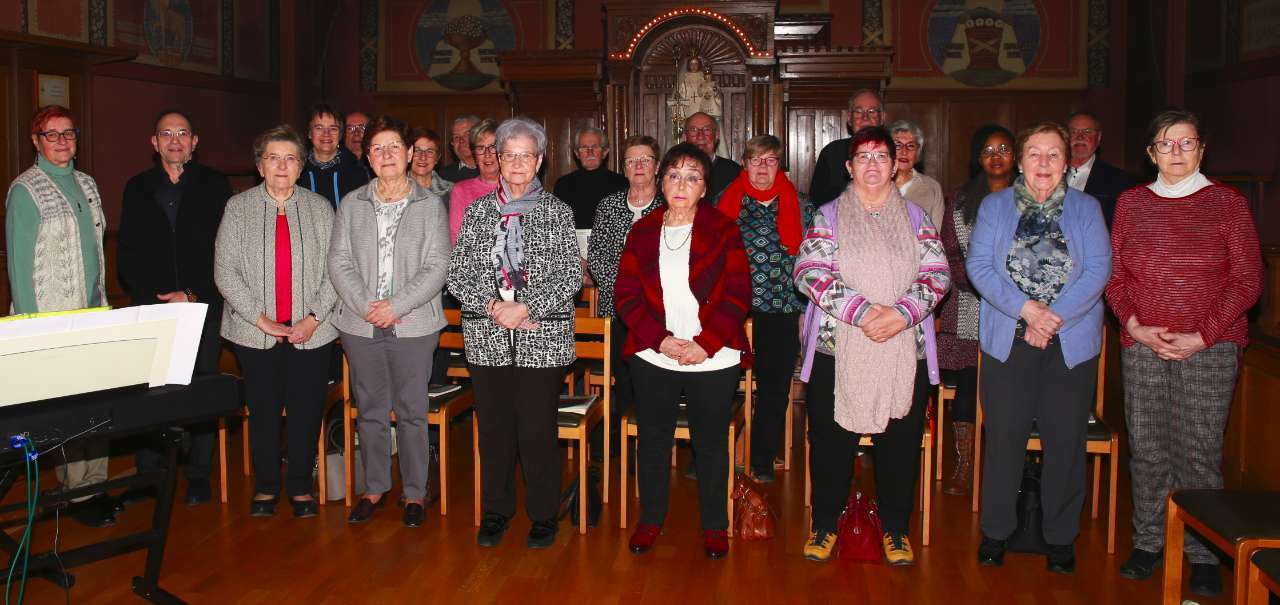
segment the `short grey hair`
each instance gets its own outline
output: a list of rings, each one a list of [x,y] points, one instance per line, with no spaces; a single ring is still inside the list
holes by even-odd
[[[497,127],[495,144],[498,152],[501,152],[508,140],[522,137],[531,139],[535,145],[537,155],[544,157],[547,143],[547,139],[544,127],[540,124],[528,118],[522,117],[514,117],[504,121]]]
[[[283,142],[295,145],[300,163],[306,161],[305,147],[300,136],[292,126],[287,124],[280,124],[266,130],[257,137],[253,144],[253,152],[255,164],[263,159],[268,144],[274,142]]]
[[[904,132],[910,134],[915,140],[920,149],[924,149],[925,139],[922,131],[918,125],[913,122],[906,120],[897,120],[889,125],[889,129],[891,136]]]
[[[604,149],[609,149],[610,146],[607,134],[602,129],[594,127],[587,127],[580,130],[574,139],[575,147],[579,145],[582,136],[586,134],[594,134],[600,137],[601,141],[600,146]]]
[[[467,114],[458,117],[453,120],[451,124],[451,128],[460,124],[465,123],[469,124],[468,129],[472,126],[480,122],[482,120],[479,116],[472,114]]]

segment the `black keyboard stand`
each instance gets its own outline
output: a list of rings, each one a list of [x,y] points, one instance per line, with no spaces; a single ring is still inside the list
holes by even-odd
[[[185,605],[185,601],[159,587],[158,583],[174,501],[179,452],[185,436],[181,429],[167,428],[154,436],[156,448],[165,452],[167,463],[163,469],[70,490],[45,490],[38,495],[41,510],[36,521],[46,518],[45,512],[68,503],[73,499],[121,488],[156,487],[157,499],[150,528],[131,534],[59,552],[60,564],[51,552],[31,553],[28,564],[28,576],[45,579],[67,589],[74,584],[74,577],[61,571],[140,550],[147,550],[147,555],[143,574],[132,579],[133,591],[148,602],[166,605]],[[20,456],[8,455],[0,464],[5,471],[0,479],[0,501],[4,498],[23,473],[25,464]],[[0,548],[12,558],[19,544],[5,532],[0,532]],[[0,508],[0,515],[24,510],[27,505],[25,500]],[[55,452],[49,452],[41,460],[57,460],[60,456]]]

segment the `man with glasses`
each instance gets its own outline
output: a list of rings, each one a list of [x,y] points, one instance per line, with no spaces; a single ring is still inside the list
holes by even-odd
[[[684,141],[695,145],[712,158],[712,167],[705,194],[707,200],[715,200],[738,175],[743,168],[732,160],[716,155],[719,142],[718,137],[718,126],[714,118],[704,112],[696,112],[687,118],[684,125]]]
[[[356,158],[362,160],[364,159],[363,146],[363,142],[369,118],[366,114],[360,111],[354,111],[347,114],[344,119],[345,124],[344,131],[344,144],[347,150],[351,152]]]
[[[482,120],[476,115],[464,115],[453,120],[450,129],[450,147],[453,151],[454,161],[451,165],[438,169],[438,174],[446,180],[456,183],[479,176],[479,171],[470,145],[469,130]]]
[[[344,148],[343,141],[347,139],[343,121],[338,113],[331,107],[325,104],[316,104],[311,110],[308,122],[307,135],[311,146],[306,163],[298,179],[298,184],[325,197],[336,207],[346,194],[368,183],[370,176],[363,162],[350,151]],[[363,131],[359,137],[363,143]]]
[[[818,206],[834,199],[840,195],[851,178],[845,164],[849,156],[849,147],[851,138],[842,138],[827,144],[820,153],[814,169],[808,194],[813,203]],[[882,126],[886,120],[886,114],[881,96],[875,91],[870,89],[859,89],[851,95],[848,125],[851,135],[868,126]]]
[[[195,362],[196,373],[217,373],[222,349],[219,334],[223,302],[213,277],[215,239],[227,201],[233,192],[225,175],[192,159],[200,139],[187,115],[178,109],[160,112],[150,142],[155,153],[153,166],[130,179],[124,190],[118,240],[117,267],[119,278],[133,305],[196,302],[209,304]],[[216,425],[210,422],[190,427],[191,447],[184,473],[188,481],[185,501],[189,505],[200,505],[211,500],[210,477]],[[160,468],[165,462],[163,453],[143,446],[136,452],[139,473]],[[153,489],[126,492],[119,503],[121,507],[155,495]]]
[[[1109,164],[1097,157],[1097,151],[1102,139],[1102,131],[1100,121],[1091,113],[1081,111],[1072,114],[1067,122],[1070,139],[1070,167],[1067,174],[1069,187],[1083,191],[1095,197],[1101,205],[1108,227],[1111,227],[1117,196],[1138,183],[1125,171]]]
[[[605,133],[599,128],[587,127],[578,132],[574,148],[574,158],[580,168],[559,178],[554,187],[554,195],[573,209],[576,229],[585,276],[589,280],[585,263],[587,248],[598,205],[604,198],[628,187],[628,179],[604,166],[609,153],[609,142]]]

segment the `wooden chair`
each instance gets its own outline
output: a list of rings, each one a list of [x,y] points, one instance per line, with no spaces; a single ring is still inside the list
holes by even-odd
[[[744,440],[744,449],[743,460],[749,464],[750,457],[748,428],[751,421],[752,411],[754,376],[752,369],[748,367],[740,380],[739,392],[736,397],[736,406],[728,427],[728,452],[730,465],[726,490],[727,511],[730,522],[728,530],[729,537],[733,536],[734,503],[732,496],[735,481],[736,439],[741,427]],[[621,419],[624,441],[621,448],[620,501],[620,527],[626,529],[628,520],[628,483],[626,475],[630,468],[630,440],[638,437],[638,427],[634,414],[630,412]],[[692,437],[686,412],[682,408],[678,416],[674,435],[675,439],[691,441]],[[747,318],[745,329],[749,344],[753,338],[753,322]],[[637,495],[639,491],[637,471],[636,476]],[[673,447],[672,465],[676,462]]]
[[[1258,549],[1280,548],[1280,492],[1210,489],[1179,490],[1167,496],[1166,531],[1162,604],[1167,605],[1179,605],[1181,598],[1185,529],[1188,525],[1206,540],[1235,560],[1234,570],[1233,603],[1242,605],[1247,602],[1251,558]],[[1266,595],[1261,595],[1259,601],[1265,603]]]
[[[934,409],[935,413],[934,429],[936,445],[936,467],[935,480],[941,481],[943,477],[943,462],[945,458],[944,442],[945,438],[945,416],[946,404],[956,398],[956,385],[954,381],[948,380],[950,373],[944,373],[938,386]]]
[[[1106,355],[1109,328],[1104,325],[1095,389],[1095,409],[1089,423],[1086,441],[1086,453],[1093,458],[1093,488],[1091,510],[1091,519],[1097,519],[1099,514],[1101,475],[1101,456],[1109,457],[1109,479],[1107,554],[1115,554],[1115,545],[1120,443],[1118,432],[1110,429],[1103,420],[1104,415]],[[981,486],[983,429],[984,416],[981,395],[981,356],[978,365],[979,377],[975,434],[974,471],[972,498],[972,512],[979,512]],[[1037,429],[1033,426],[1027,447],[1027,451],[1044,451]]]
[[[579,396],[572,394],[561,396],[561,407],[577,404],[584,406],[581,412],[562,410],[558,415],[558,439],[572,440],[576,444],[578,464],[579,497],[578,528],[580,534],[586,534],[588,521],[586,488],[588,480],[589,440],[591,429],[598,423],[604,422],[603,461],[603,490],[606,495],[609,487],[609,475],[611,438],[607,429],[611,413],[611,389],[604,388],[600,394]],[[612,378],[611,333],[611,318],[577,317],[575,321],[575,349],[577,358],[602,361],[604,381],[607,385]],[[476,526],[480,526],[481,510],[481,472],[477,416],[473,410],[474,513]],[[607,495],[602,498],[607,502]]]
[[[921,470],[919,481],[921,496],[921,541],[923,546],[928,546],[930,542],[930,536],[932,504],[932,483],[930,476],[934,465],[933,452],[933,444],[934,432],[926,419],[924,425],[921,446],[922,451]],[[805,459],[805,495],[804,502],[806,507],[810,507],[812,487],[810,469],[810,443],[807,437],[808,429],[808,421],[806,420]],[[873,435],[862,435],[858,444],[863,447],[873,446]]]
[[[1280,549],[1264,549],[1257,552],[1251,557],[1248,573],[1247,605],[1267,605],[1270,600],[1269,595],[1274,594],[1280,597]]]
[[[429,426],[436,426],[438,430],[440,505],[441,516],[447,515],[448,489],[448,479],[449,427],[452,420],[470,409],[474,402],[474,391],[468,383],[460,385],[460,389],[438,397],[429,397],[427,418]],[[343,416],[346,420],[343,424],[344,453],[353,451],[353,424],[358,419],[359,413],[350,388],[350,369],[347,358],[343,355]],[[449,309],[445,312],[448,325],[440,332],[439,347],[449,351],[462,351],[463,339],[460,329],[460,310]],[[354,456],[344,456],[345,471],[345,502],[348,507],[352,506],[354,499]],[[391,421],[395,421],[395,413],[391,411]]]

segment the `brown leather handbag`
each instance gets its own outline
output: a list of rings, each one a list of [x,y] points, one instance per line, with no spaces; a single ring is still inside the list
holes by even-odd
[[[735,516],[734,523],[737,534],[742,540],[764,540],[773,538],[776,531],[776,515],[759,489],[745,474],[739,472],[736,476],[733,497],[735,504]]]

